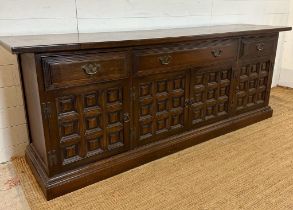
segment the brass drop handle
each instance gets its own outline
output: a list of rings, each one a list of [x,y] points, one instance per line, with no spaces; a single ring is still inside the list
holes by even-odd
[[[173,56],[167,55],[159,57],[159,61],[160,61],[162,65],[166,65],[170,64],[172,57]]]
[[[194,104],[194,98],[189,98],[191,99],[185,99],[185,107],[187,108],[193,105],[191,104]]]
[[[129,113],[124,113],[123,116],[123,121],[126,123],[130,121]]]
[[[256,47],[258,51],[263,51],[264,49],[265,44],[263,43],[260,43],[256,44]]]
[[[86,64],[81,67],[84,72],[89,75],[94,75],[101,69],[101,65],[96,63],[89,63],[87,64]]]
[[[190,105],[190,100],[189,99],[185,99],[185,106],[187,109]]]
[[[220,49],[216,49],[212,50],[211,54],[212,53],[214,57],[220,57],[223,51]]]

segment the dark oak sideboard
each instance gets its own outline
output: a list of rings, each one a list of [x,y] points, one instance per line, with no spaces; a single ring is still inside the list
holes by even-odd
[[[258,26],[252,25],[207,26],[206,27],[106,33],[0,37],[1,43],[7,50],[17,54],[21,72],[31,142],[26,151],[26,159],[30,166],[47,199],[51,199],[135,167],[223,134],[265,119],[272,116],[272,109],[268,106],[279,32],[292,29],[288,27]]]

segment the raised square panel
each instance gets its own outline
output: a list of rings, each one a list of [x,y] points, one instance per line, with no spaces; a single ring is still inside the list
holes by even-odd
[[[228,88],[226,87],[221,87],[220,90],[219,95],[220,97],[223,96],[227,95],[228,91]]]
[[[122,121],[121,118],[121,111],[115,111],[113,112],[109,112],[108,115],[108,123],[111,124],[117,123]]]
[[[266,63],[262,63],[259,65],[261,65],[260,69],[261,67],[261,71],[268,71],[269,67],[268,69],[269,65],[269,64],[265,62]]]
[[[216,72],[212,72],[210,73],[209,74],[209,82],[216,82],[217,80],[217,73]]]
[[[258,69],[257,68],[257,64],[253,64],[255,65],[251,65],[250,68],[250,73],[257,73]]]
[[[140,128],[140,136],[141,136],[140,138],[142,139],[152,136],[152,122],[147,122],[149,123],[141,123]]]
[[[248,75],[248,70],[246,66],[243,66],[240,71],[240,75]]]
[[[241,76],[240,76],[239,80],[240,78],[240,82],[244,82],[249,80],[249,76],[243,75]]]
[[[203,92],[198,92],[200,93],[195,93],[194,95],[194,99],[196,103],[201,102],[203,99]]]
[[[247,82],[240,82],[238,86],[238,90],[240,91],[244,91],[245,90],[247,86]]]
[[[261,87],[262,86],[266,86],[267,84],[267,77],[263,77],[265,78],[260,78],[259,81],[259,86]]]
[[[181,113],[174,115],[171,116],[171,127],[176,128],[178,127],[182,127],[183,125],[183,117]]]
[[[221,78],[222,80],[229,79],[229,73],[227,69],[226,71],[222,71],[221,74]]]
[[[253,94],[254,95],[249,95],[247,99],[247,104],[248,106],[253,105],[254,105],[255,95]]]
[[[249,81],[249,88],[251,89],[252,88],[256,88],[257,82],[257,80],[253,80]]]
[[[158,101],[157,104],[157,112],[167,111],[167,102],[169,101],[166,100],[162,100],[164,101]]]
[[[159,133],[164,132],[168,130],[168,118],[164,118],[162,119],[158,119],[156,125],[157,123],[157,133]]]
[[[225,102],[221,103],[219,103],[218,106],[218,115],[223,115],[227,113],[227,103]]]
[[[199,85],[203,83],[203,75],[196,75],[195,78],[195,85]]]
[[[244,102],[244,98],[243,97],[239,97],[237,100],[237,106],[243,106]]]
[[[245,108],[247,100],[247,97],[245,96],[240,97],[240,95],[237,99],[237,108],[238,110],[241,109]]]
[[[72,121],[66,122],[62,122],[61,125],[61,136],[64,137],[69,136],[75,134],[79,134],[79,124],[78,120],[74,120]]]
[[[58,109],[58,113],[61,114],[67,113],[71,112],[76,111],[76,101],[75,96],[67,96],[65,97],[59,98],[57,99]]]
[[[194,85],[193,88],[195,92],[200,92],[204,91],[206,87],[203,85]]]
[[[100,123],[99,116],[93,116],[91,117],[86,117],[85,119],[86,125],[86,129],[89,130],[95,129],[100,127],[99,125]]]
[[[84,97],[85,104],[85,108],[89,108],[91,107],[98,106],[98,97],[97,93],[94,93],[86,95]]]
[[[117,88],[113,89],[111,89],[107,90],[107,103],[121,102],[122,100],[121,89]]]
[[[183,106],[183,97],[173,97],[172,100],[173,108],[183,107],[181,106]]]
[[[216,89],[210,89],[212,90],[208,90],[207,95],[207,99],[212,99],[216,97]]]
[[[102,149],[101,141],[102,137],[97,137],[87,140],[87,148],[88,152],[100,152],[104,151]]]
[[[151,95],[152,84],[150,83],[146,83],[148,84],[144,84],[140,85],[140,89],[139,93],[140,97],[143,97]]]
[[[215,115],[215,105],[211,105],[213,106],[207,106],[206,111],[206,116],[209,117]]]
[[[167,92],[167,80],[162,80],[164,81],[158,81],[157,84],[157,93],[160,93]]]
[[[114,144],[120,141],[120,133],[118,130],[117,132],[113,132],[109,134],[109,144]]]
[[[173,85],[174,87],[173,88],[174,90],[179,89],[184,89],[183,80],[184,79],[178,78],[180,79],[176,79],[173,81]]]
[[[194,124],[198,123],[202,121],[203,113],[203,109],[199,108],[198,109],[194,109],[192,110],[192,114],[193,122],[192,120],[193,124]]]
[[[148,104],[144,105],[141,105],[140,110],[140,115],[143,116],[151,115],[152,113],[152,104]]]
[[[67,159],[74,157],[78,155],[78,149],[79,149],[77,144],[73,144],[73,145],[68,146],[64,148],[64,158]]]
[[[257,103],[263,103],[265,100],[266,95],[266,91],[262,91],[264,92],[259,92],[257,95]]]
[[[108,149],[115,149],[115,148],[123,146],[123,131],[121,130],[119,131],[114,131],[109,133],[108,136]]]
[[[250,76],[249,76],[251,80],[253,79],[257,79],[259,76],[259,74],[257,73],[250,73]]]

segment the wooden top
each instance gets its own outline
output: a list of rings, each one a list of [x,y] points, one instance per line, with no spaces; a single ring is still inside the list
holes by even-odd
[[[73,50],[114,47],[136,46],[146,44],[152,44],[167,43],[179,41],[185,41],[203,38],[214,38],[228,36],[250,35],[264,33],[276,33],[282,31],[288,31],[292,29],[291,27],[283,27],[259,25],[221,25],[219,26],[209,26],[189,28],[159,29],[161,30],[146,30],[134,31],[114,32],[92,33],[79,33],[66,34],[44,35],[13,36],[7,37],[0,37],[0,45],[1,45],[8,50],[13,53],[44,52],[63,50]]]

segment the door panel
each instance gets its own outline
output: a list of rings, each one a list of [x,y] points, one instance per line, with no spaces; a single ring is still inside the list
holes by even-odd
[[[166,138],[179,132],[185,129],[187,122],[187,109],[185,106],[185,100],[187,97],[186,72],[178,72],[176,73],[171,73],[141,77],[134,80],[135,93],[134,112],[134,119],[135,145],[142,145]]]
[[[191,74],[190,89],[190,114],[189,114],[191,127],[199,127],[208,123],[214,122],[228,117],[232,110],[231,107],[232,85],[232,80],[234,73],[234,69],[230,63],[225,65],[206,68],[200,68],[192,69]]]
[[[239,70],[237,76],[236,82],[235,103],[235,110],[237,114],[254,109],[262,107],[268,104],[269,95],[271,87],[272,70],[273,71],[271,59],[267,58],[263,58],[265,59],[260,59],[247,61],[240,64]]]
[[[130,129],[129,115],[130,99],[129,84],[128,80],[122,80],[98,85],[94,85],[85,87],[73,88],[67,90],[53,91],[49,93],[52,112],[50,119],[50,141],[51,147],[56,149],[58,158],[58,164],[61,170],[107,157],[129,149],[130,141],[129,129]]]

